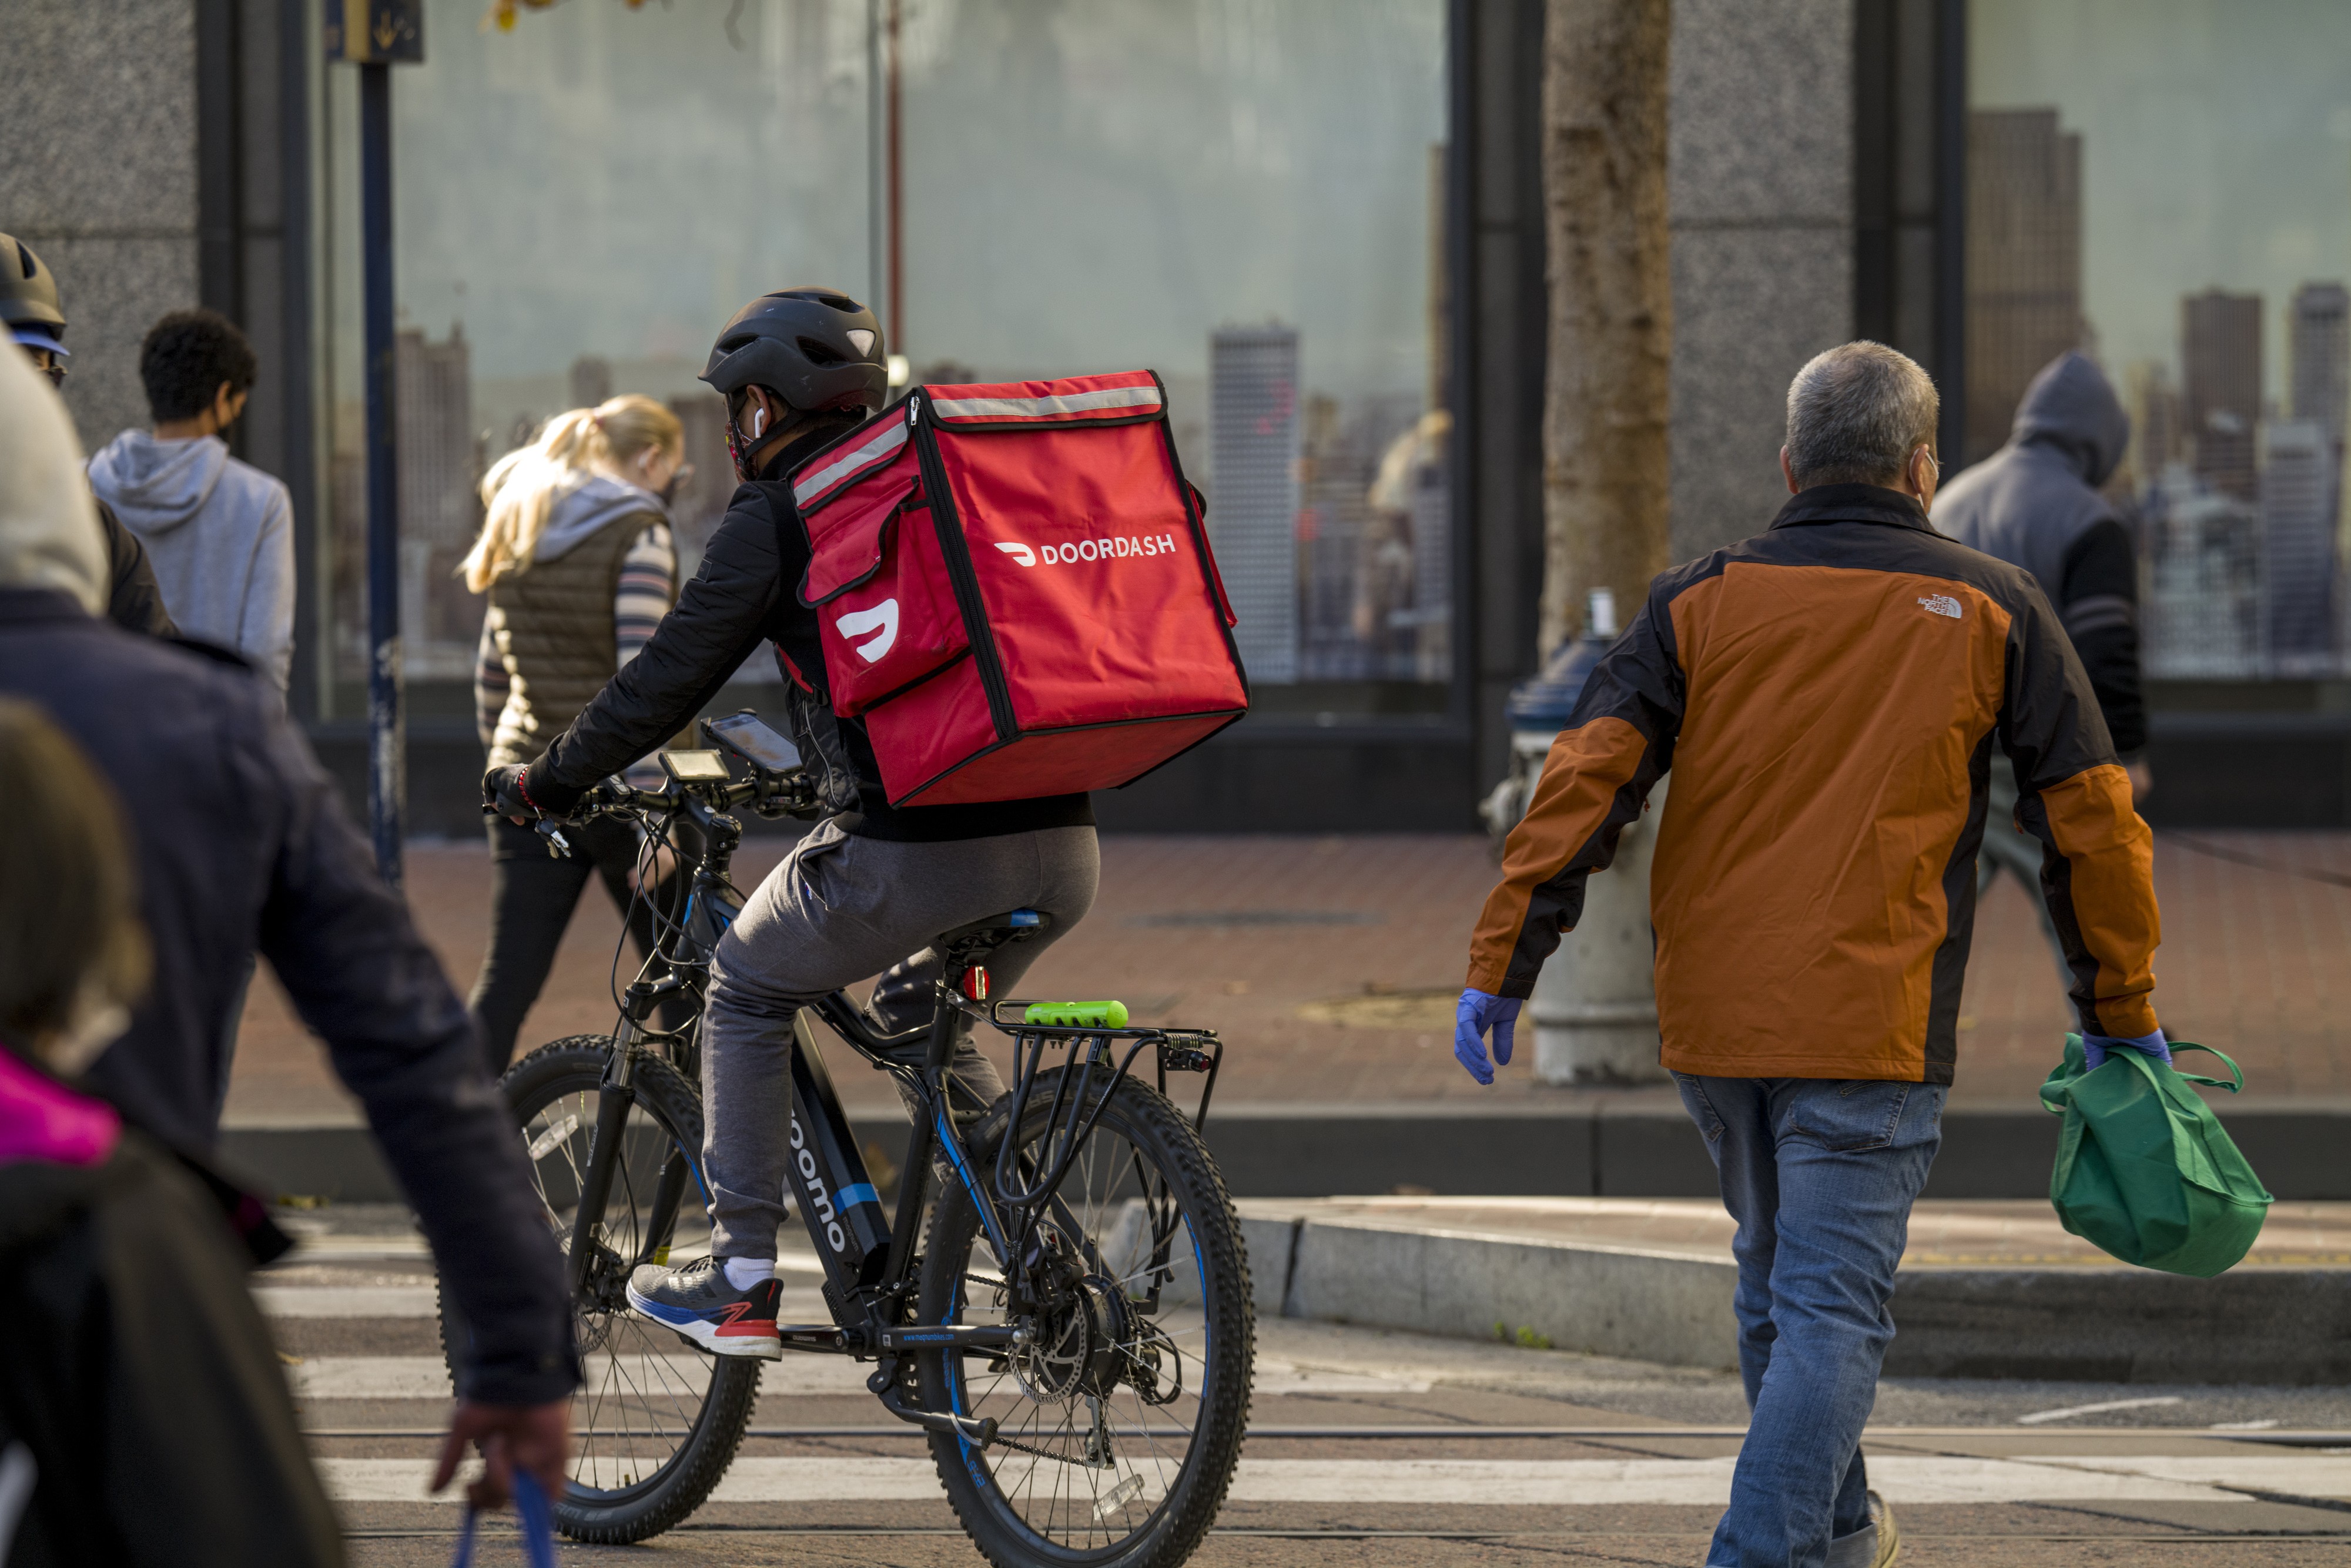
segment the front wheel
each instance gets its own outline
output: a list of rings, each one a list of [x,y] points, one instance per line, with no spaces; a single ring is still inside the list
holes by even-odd
[[[694,1088],[664,1061],[642,1056],[632,1064],[633,1100],[621,1137],[620,1158],[590,1260],[572,1305],[585,1381],[571,1403],[573,1454],[567,1490],[552,1503],[557,1526],[572,1539],[615,1545],[640,1542],[672,1527],[696,1510],[724,1474],[745,1432],[758,1395],[762,1363],[713,1355],[632,1311],[622,1294],[632,1268],[641,1262],[682,1262],[707,1249],[709,1230],[701,1168],[703,1114]],[[517,1062],[499,1082],[516,1120],[542,1213],[559,1247],[569,1249],[601,1107],[611,1044],[601,1036],[559,1040]],[[465,1328],[445,1292],[442,1298],[444,1348],[464,1343]]]
[[[999,1568],[1172,1568],[1191,1554],[1219,1511],[1238,1463],[1246,1424],[1254,1347],[1254,1318],[1240,1227],[1217,1170],[1194,1127],[1163,1095],[1130,1079],[1120,1079],[1029,1239],[1012,1242],[1022,1287],[1015,1291],[967,1190],[951,1181],[934,1212],[920,1281],[920,1322],[1011,1325],[1022,1333],[1011,1350],[925,1353],[918,1366],[925,1406],[997,1424],[998,1438],[987,1448],[946,1433],[928,1439],[949,1500],[977,1546]],[[1009,1098],[998,1102],[972,1142],[972,1171],[990,1182],[1003,1138],[1015,1136],[1019,1165],[1033,1174],[1051,1154],[1055,1072],[1040,1074],[1021,1128],[1008,1131]]]

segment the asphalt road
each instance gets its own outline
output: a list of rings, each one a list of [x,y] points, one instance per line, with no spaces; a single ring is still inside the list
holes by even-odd
[[[1732,1375],[1279,1319],[1262,1322],[1250,1434],[1234,1495],[1196,1563],[1226,1568],[1312,1568],[1357,1563],[1698,1564],[1720,1505],[1744,1408]],[[2335,1564],[2351,1561],[2351,1390],[1910,1381],[1884,1386],[1866,1441],[1875,1482],[1894,1502],[1909,1563],[2002,1567],[2062,1563]],[[447,1563],[462,1511],[420,1495],[444,1399],[429,1263],[405,1233],[369,1235],[364,1225],[326,1237],[261,1282],[313,1444],[351,1529],[353,1563],[368,1568]],[[827,1358],[796,1357],[764,1386],[754,1429],[851,1428],[849,1435],[754,1437],[720,1494],[686,1524],[640,1548],[560,1547],[565,1564],[975,1564],[981,1562],[936,1490],[920,1437],[900,1429]],[[520,1562],[508,1522],[493,1522],[479,1563]]]

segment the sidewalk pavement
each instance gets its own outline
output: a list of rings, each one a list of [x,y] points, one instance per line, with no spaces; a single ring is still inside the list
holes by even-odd
[[[1575,1112],[1590,1104],[1670,1111],[1673,1090],[1567,1090],[1533,1082],[1531,1030],[1523,1028],[1520,1061],[1483,1091],[1452,1060],[1449,1033],[1470,927],[1495,873],[1483,840],[1468,835],[1329,837],[1104,837],[1101,895],[1091,917],[1044,956],[1022,988],[1034,995],[1123,998],[1141,1020],[1216,1028],[1228,1045],[1217,1100],[1223,1107],[1409,1104]],[[2165,928],[2156,1002],[2169,1032],[2230,1051],[2246,1071],[2246,1105],[2351,1108],[2351,833],[2159,833],[2155,865]],[[1956,1107],[2030,1111],[2068,1019],[2060,981],[2024,892],[2002,877],[1981,904],[1964,998]],[[354,1113],[265,966],[248,1007],[226,1111],[232,1126],[347,1124]],[[479,841],[412,844],[406,884],[419,920],[461,991],[470,985],[486,940],[489,860]],[[613,1019],[609,977],[620,925],[600,885],[589,887],[546,990],[521,1033],[526,1047],[566,1034],[607,1032]],[[893,1100],[878,1074],[855,1073],[844,1050],[835,1073],[852,1109],[885,1109]],[[737,856],[737,883],[748,891],[783,853],[784,840],[758,838]]]
[[[1244,1199],[1240,1205],[1259,1312],[1524,1343],[1681,1365],[1722,1366],[1734,1363],[1732,1224],[1717,1201],[1557,1197]],[[2351,1203],[2278,1203],[2251,1256],[2219,1279],[2195,1281],[2126,1266],[2064,1231],[2046,1202],[1937,1202],[1917,1205],[1891,1306],[1899,1331],[1886,1369],[1890,1376],[2054,1378],[2141,1383],[2262,1381],[2340,1385],[2351,1371]]]

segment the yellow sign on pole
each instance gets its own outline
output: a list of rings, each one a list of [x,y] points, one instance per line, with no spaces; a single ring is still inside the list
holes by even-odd
[[[423,63],[423,0],[324,0],[325,15],[323,36],[328,59],[361,64]]]

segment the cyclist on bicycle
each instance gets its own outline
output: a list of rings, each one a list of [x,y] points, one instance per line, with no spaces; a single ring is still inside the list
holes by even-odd
[[[485,777],[485,798],[511,819],[568,815],[593,785],[652,752],[695,718],[764,640],[776,646],[790,730],[830,815],[760,884],[716,950],[701,1041],[713,1256],[675,1270],[645,1265],[628,1291],[632,1305],[720,1354],[778,1356],[773,1269],[790,1148],[789,1064],[795,1016],[802,1005],[888,968],[872,1005],[893,1031],[929,1017],[934,937],[961,925],[1025,906],[1049,916],[1040,937],[1006,949],[992,967],[999,988],[1011,987],[1046,945],[1085,915],[1095,894],[1099,863],[1090,798],[1082,793],[983,804],[898,808],[889,805],[863,724],[831,713],[815,615],[797,596],[810,554],[782,479],[806,455],[872,417],[888,390],[883,338],[872,313],[836,291],[807,287],[766,294],[747,304],[722,330],[702,378],[726,398],[728,446],[744,483],[711,540],[700,569],[647,643],[547,749],[527,765],[495,768]],[[998,1074],[966,1037],[953,1070],[967,1111],[977,1112],[1001,1094]]]

